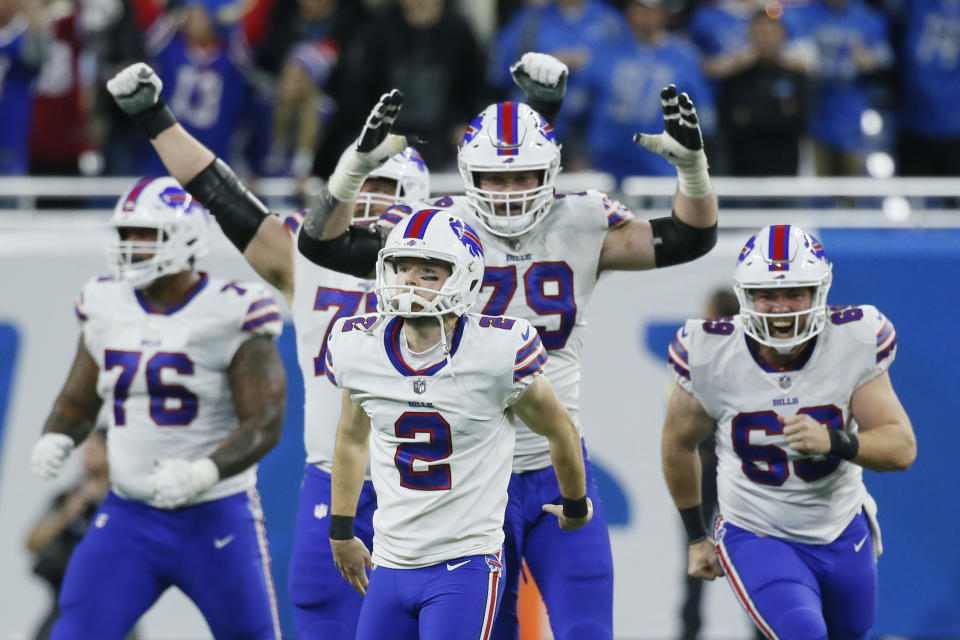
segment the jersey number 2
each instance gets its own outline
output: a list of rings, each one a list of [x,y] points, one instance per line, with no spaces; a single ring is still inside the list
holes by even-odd
[[[449,464],[434,464],[452,455],[452,443],[450,426],[439,413],[406,412],[395,422],[395,434],[398,438],[414,440],[421,432],[429,435],[429,440],[399,444],[395,454],[395,464],[400,474],[401,486],[411,489],[425,491],[449,490],[451,486],[451,472]],[[413,464],[418,461],[426,464],[423,470],[416,470]]]
[[[163,369],[172,369],[182,375],[194,375],[194,365],[185,353],[158,352],[149,359],[146,365],[146,387],[150,397],[149,412],[152,419],[158,426],[187,426],[196,418],[198,411],[198,397],[183,386],[163,383],[161,376]],[[129,391],[140,362],[143,353],[132,351],[105,350],[104,369],[108,371],[119,366],[121,371],[115,384],[113,406],[115,425],[122,426],[126,425],[125,403],[129,395]],[[171,399],[178,401],[179,406],[172,408],[166,407],[166,402]]]

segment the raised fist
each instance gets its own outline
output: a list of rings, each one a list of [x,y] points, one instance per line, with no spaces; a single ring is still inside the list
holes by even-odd
[[[567,78],[569,73],[567,65],[551,55],[533,52],[528,52],[509,68],[516,85],[525,93],[528,101],[543,102],[559,102],[565,94]]]
[[[158,103],[162,87],[162,82],[151,67],[141,61],[128,66],[112,77],[106,84],[108,90],[120,108],[130,116],[137,116]]]

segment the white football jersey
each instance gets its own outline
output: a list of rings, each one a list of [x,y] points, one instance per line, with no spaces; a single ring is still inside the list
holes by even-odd
[[[436,362],[415,362],[407,349],[400,318],[371,315],[337,321],[330,333],[327,355],[327,372],[334,383],[349,392],[371,419],[370,458],[378,506],[374,516],[373,561],[392,568],[424,567],[457,557],[498,552],[505,538],[502,530],[514,443],[514,429],[506,413],[540,372],[547,357],[536,331],[523,319],[470,315],[461,317],[453,333],[450,364],[438,349]]]
[[[179,305],[157,312],[139,292],[108,277],[91,279],[85,286],[76,303],[76,313],[81,322],[84,344],[100,369],[96,389],[108,407],[108,453],[111,481],[118,495],[150,504],[152,491],[147,480],[159,458],[196,460],[211,454],[238,425],[226,372],[238,347],[255,335],[278,336],[282,331],[282,320],[276,302],[261,283],[223,281],[201,273],[200,280]],[[225,479],[188,504],[214,500],[255,487],[256,465]]]
[[[330,327],[336,319],[374,312],[376,308],[373,280],[368,280],[326,269],[315,264],[302,255],[296,247],[297,237],[303,218],[303,213],[295,212],[286,217],[284,223],[293,235],[295,272],[294,296],[291,311],[295,329],[298,359],[304,386],[304,442],[307,456],[306,461],[330,472],[332,467],[333,452],[341,399],[341,393],[329,384],[325,376],[324,363],[326,340]]]
[[[537,329],[550,356],[543,371],[579,428],[580,359],[587,325],[584,312],[598,279],[598,266],[602,246],[608,231],[635,217],[623,204],[594,189],[584,192],[556,195],[551,208],[541,222],[515,244],[492,234],[482,227],[466,197],[443,198],[434,202],[432,206],[441,206],[467,221],[480,236],[484,251],[485,272],[484,283],[473,312],[488,315],[504,315],[526,319]],[[515,472],[537,470],[551,465],[547,440],[529,430],[518,420],[516,446],[513,468]],[[398,207],[393,207],[382,217],[388,224],[398,221]]]
[[[896,356],[896,334],[892,324],[873,305],[855,307],[831,307],[825,330],[810,342],[800,360],[790,370],[778,370],[758,360],[743,331],[741,317],[686,321],[669,348],[669,364],[677,383],[692,394],[716,423],[718,494],[720,512],[727,521],[758,534],[811,544],[824,544],[834,541],[862,508],[866,495],[860,466],[833,456],[806,456],[788,448],[777,416],[806,414],[830,428],[855,432],[859,429],[849,409],[854,390],[886,371]]]

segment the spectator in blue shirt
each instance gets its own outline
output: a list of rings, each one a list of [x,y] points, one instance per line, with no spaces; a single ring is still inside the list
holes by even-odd
[[[602,0],[554,0],[543,4],[531,4],[521,8],[497,35],[488,70],[488,81],[492,88],[503,96],[521,100],[509,71],[509,66],[527,52],[541,52],[549,54],[564,62],[570,70],[564,104],[555,124],[558,137],[564,141],[563,157],[565,171],[583,169],[588,161],[586,145],[586,117],[590,99],[583,71],[592,61],[596,50],[612,43],[629,40],[630,32],[622,14]]]
[[[792,36],[810,41],[815,48],[816,54],[813,108],[809,131],[814,140],[816,168],[819,175],[856,175],[860,173],[861,154],[865,146],[860,125],[863,112],[871,106],[868,84],[870,75],[889,68],[894,60],[889,40],[887,19],[882,13],[868,6],[861,0],[823,0],[804,6],[788,8],[782,18]]]
[[[901,117],[897,147],[899,173],[906,176],[960,176],[960,0],[903,0],[903,31],[901,81]]]
[[[0,121],[3,125],[0,129],[0,175],[26,174],[28,166],[28,135],[30,130],[32,95],[31,85],[43,64],[52,35],[41,3],[31,0],[0,0]]]
[[[659,155],[637,151],[632,139],[634,132],[655,131],[662,127],[661,88],[673,82],[681,92],[687,92],[696,105],[702,131],[707,138],[713,133],[715,118],[712,93],[700,70],[701,60],[694,46],[687,40],[672,34],[666,29],[672,14],[657,0],[634,0],[626,4],[624,13],[632,34],[632,40],[597,49],[584,75],[592,100],[589,112],[588,133],[592,165],[595,169],[613,174],[619,179],[631,175],[672,176],[676,169]]]

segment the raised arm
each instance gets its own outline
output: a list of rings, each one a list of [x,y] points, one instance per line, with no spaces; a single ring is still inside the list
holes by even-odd
[[[369,450],[369,440],[371,427],[369,418],[362,408],[350,398],[349,392],[343,391],[342,409],[337,431],[331,480],[330,539],[335,564],[344,578],[363,596],[369,579],[364,568],[373,568],[371,557],[363,542],[353,534],[353,525],[357,504],[362,488]]]
[[[198,460],[172,459],[160,459],[149,479],[153,492],[153,504],[161,508],[176,508],[213,487],[222,479],[240,473],[258,461],[277,444],[281,435],[284,414],[286,381],[285,372],[275,343],[270,336],[260,335],[250,338],[239,347],[227,369],[227,376],[238,424],[210,456]]]
[[[396,89],[383,95],[368,116],[361,134],[342,154],[333,173],[305,217],[298,243],[299,251],[311,261],[322,266],[361,277],[369,277],[374,272],[378,252],[382,246],[381,236],[375,227],[351,227],[357,195],[368,174],[408,146],[406,137],[391,133],[391,129],[402,105],[402,94]]]
[[[674,502],[680,513],[688,539],[688,574],[693,577],[711,580],[723,574],[715,553],[712,540],[708,535],[701,513],[701,469],[698,446],[714,429],[715,423],[692,394],[677,384],[674,389],[668,404],[661,442],[662,466],[666,482]]]
[[[47,479],[55,478],[62,469],[73,448],[85,439],[93,429],[102,401],[96,390],[99,367],[88,351],[81,336],[78,343],[75,359],[65,382],[44,425],[43,434],[33,448],[31,459],[32,468],[35,473]]]
[[[573,530],[586,525],[592,517],[592,503],[586,495],[586,482],[581,441],[573,420],[557,396],[545,376],[539,375],[529,386],[511,408],[531,431],[546,437],[549,442],[551,459],[563,499],[563,506],[553,505],[543,505],[543,510],[556,515],[563,530]]]
[[[675,85],[670,85],[661,92],[665,126],[664,132],[655,135],[637,133],[633,139],[637,144],[664,157],[678,169],[678,190],[674,198],[672,216],[648,220],[634,219],[608,233],[601,251],[599,270],[636,270],[666,267],[690,261],[707,253],[716,244],[718,211],[717,199],[711,186],[698,118],[692,101],[686,93],[678,95]]]
[[[245,187],[228,165],[178,124],[172,112],[166,105],[161,94],[162,83],[154,71],[144,63],[136,63],[125,68],[107,82],[107,87],[120,108],[144,128],[153,146],[169,172],[191,195],[214,215],[225,234],[262,278],[282,292],[288,303],[292,303],[294,286],[293,240],[279,217],[271,215],[266,206]]]

